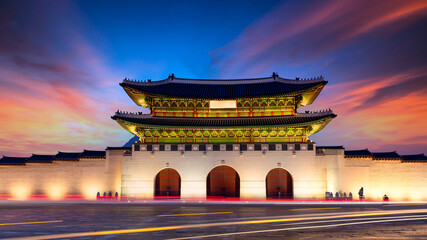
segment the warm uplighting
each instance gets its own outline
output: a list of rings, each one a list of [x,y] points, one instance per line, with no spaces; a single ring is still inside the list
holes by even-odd
[[[66,188],[63,184],[59,183],[52,183],[46,186],[46,193],[49,199],[54,200],[59,200],[63,199],[66,193]]]
[[[29,187],[23,184],[17,184],[13,186],[12,186],[10,190],[12,197],[18,200],[24,200],[28,199],[30,194],[30,190]]]
[[[101,192],[100,189],[101,191],[99,184],[95,183],[97,182],[86,181],[81,187],[81,192],[83,193],[83,197],[88,200],[95,200],[97,192]]]

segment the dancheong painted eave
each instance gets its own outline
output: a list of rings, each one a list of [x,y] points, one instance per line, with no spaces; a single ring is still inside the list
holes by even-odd
[[[302,100],[299,105],[303,106],[312,103],[323,88],[327,83],[322,76],[315,78],[302,80],[298,78],[293,80],[282,78],[275,74],[270,77],[246,79],[226,79],[222,80],[204,79],[192,79],[176,78],[172,75],[166,79],[159,81],[136,81],[125,79],[120,84],[135,103],[140,106],[149,107],[150,103],[146,99],[147,96],[156,97],[191,99],[216,99],[220,100],[246,98],[278,97],[281,96],[296,96],[300,95]]]
[[[316,133],[325,127],[336,115],[330,110],[326,111],[311,113],[301,113],[291,116],[250,117],[230,118],[188,118],[166,117],[154,117],[147,114],[135,113],[137,114],[117,112],[112,118],[118,122],[121,126],[130,132],[139,136],[142,131],[153,129],[185,130],[203,130],[201,131],[218,129],[231,130],[239,130],[268,129],[272,130],[276,128],[280,129],[297,128],[304,128],[308,129],[307,136]]]

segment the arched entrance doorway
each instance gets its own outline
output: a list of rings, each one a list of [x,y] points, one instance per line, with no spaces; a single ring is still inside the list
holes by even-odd
[[[240,179],[238,174],[233,168],[224,165],[216,167],[210,171],[207,177],[207,197],[240,197]]]
[[[179,197],[180,195],[181,181],[179,173],[175,170],[170,168],[165,168],[158,173],[155,180],[155,196],[175,197]]]
[[[293,197],[293,182],[292,177],[289,173],[289,172],[284,169],[280,168],[275,168],[270,171],[267,175],[266,180],[266,192],[267,198],[279,198],[292,199]]]

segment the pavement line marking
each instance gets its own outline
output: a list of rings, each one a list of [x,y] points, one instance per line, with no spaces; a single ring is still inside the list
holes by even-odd
[[[386,207],[401,206],[413,206],[422,205],[426,205],[424,204],[385,204],[382,206]]]
[[[230,214],[235,212],[211,212],[209,213],[196,213],[180,214],[175,214],[161,215],[157,215],[155,216],[160,217],[177,216],[187,216],[200,215],[204,215],[221,214]]]
[[[32,222],[28,222],[12,223],[0,223],[0,226],[17,225],[35,224],[52,223],[64,222],[62,221],[64,220],[54,220],[52,221],[44,221]]]
[[[252,234],[258,233],[275,232],[279,231],[298,230],[304,229],[325,228],[336,227],[341,226],[352,225],[356,225],[372,223],[380,223],[387,222],[404,221],[425,220],[427,219],[427,218],[411,218],[407,219],[403,218],[404,219],[391,219],[387,220],[369,221],[358,222],[344,223],[338,224],[324,225],[310,226],[296,227],[277,229],[258,230],[256,231],[237,232],[231,233],[218,234],[210,235],[206,235],[187,237],[177,238],[167,239],[170,240],[180,240],[191,239],[208,238],[212,237],[229,236],[233,235]]]
[[[304,211],[319,210],[327,210],[336,209],[340,209],[343,207],[329,207],[327,208],[311,208],[295,209],[289,209],[289,211]]]

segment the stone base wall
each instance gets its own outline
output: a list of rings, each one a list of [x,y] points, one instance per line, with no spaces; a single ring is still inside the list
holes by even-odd
[[[210,171],[217,166],[224,165],[232,167],[239,174],[240,180],[240,197],[243,199],[266,199],[266,177],[269,171],[275,168],[282,168],[288,171],[292,176],[294,187],[294,197],[300,199],[307,199],[322,198],[326,189],[326,169],[324,161],[315,158],[315,151],[298,151],[294,157],[292,151],[267,151],[264,156],[261,151],[244,151],[242,156],[239,151],[207,151],[205,157],[202,151],[193,151],[185,152],[183,156],[180,151],[158,151],[153,154],[148,151],[134,151],[131,156],[123,158],[122,173],[122,195],[141,198],[154,198],[155,179],[158,172],[165,168],[171,168],[176,170],[179,174],[181,178],[181,197],[186,198],[205,198],[207,189],[207,177]]]

